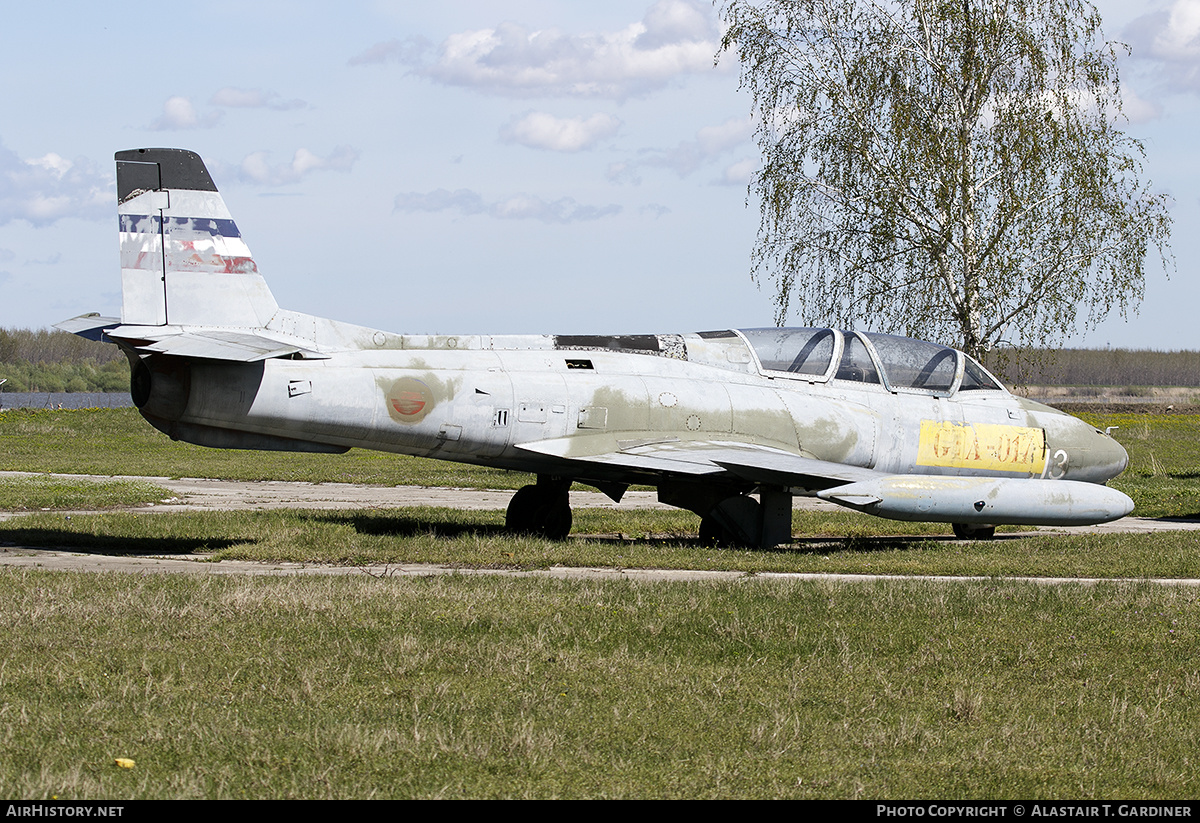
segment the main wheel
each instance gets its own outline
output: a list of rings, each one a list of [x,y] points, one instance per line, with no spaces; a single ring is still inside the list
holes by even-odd
[[[532,534],[535,530],[534,526],[538,501],[538,488],[533,485],[526,485],[517,491],[511,499],[506,511],[506,529],[512,533],[521,534]]]
[[[710,514],[702,518],[699,527],[699,540],[702,545],[707,546],[723,547],[731,545],[732,541],[729,532],[720,525]]]
[[[521,488],[512,498],[506,512],[506,529],[512,533],[541,536],[554,540],[562,540],[569,534],[573,521],[567,489],[544,485],[528,485]]]
[[[550,540],[564,540],[570,533],[573,522],[573,516],[569,503],[567,493],[563,492],[560,496],[547,502],[538,512],[538,521],[537,533]]]

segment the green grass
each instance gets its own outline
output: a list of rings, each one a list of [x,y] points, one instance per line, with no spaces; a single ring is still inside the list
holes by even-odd
[[[45,509],[65,509],[90,510],[114,507],[126,507],[159,502],[172,497],[172,493],[166,489],[147,482],[122,480],[100,482],[66,477],[33,476],[29,477],[0,477],[0,511],[23,511]]]
[[[0,614],[7,632],[0,656],[0,795],[19,798],[570,797],[1168,798],[1197,796],[1200,731],[1193,721],[1200,680],[1194,654],[1200,623],[1197,593],[1151,586],[1043,587],[1026,584],[841,584],[753,581],[725,584],[652,584],[481,578],[249,578],[59,574],[0,572]],[[132,771],[115,767],[118,756],[135,760]]]
[[[1081,418],[1101,429],[1113,426],[1119,426],[1112,434],[1129,452],[1131,462],[1125,474],[1145,477],[1184,473],[1191,475],[1200,474],[1200,415],[1188,414],[1174,414],[1156,415],[1126,413],[1101,415],[1081,414]]]
[[[195,555],[199,559],[351,565],[431,563],[461,568],[539,569],[553,566],[730,570],[748,572],[810,572],[921,575],[1141,578],[1145,577],[1200,578],[1200,533],[1012,536],[992,541],[957,542],[939,525],[901,531],[908,525],[848,514],[796,513],[794,543],[771,550],[714,549],[700,545],[695,535],[695,517],[673,512],[638,512],[647,532],[622,533],[633,513],[581,509],[577,513],[576,535],[564,542],[511,536],[503,531],[503,513],[421,508],[361,511],[265,511],[72,515],[38,513],[0,523],[0,543],[18,546],[72,549],[126,555]],[[845,537],[841,519],[859,517],[862,536]]]
[[[1127,494],[1135,501],[1135,515],[1149,517],[1185,517],[1200,516],[1200,454],[1200,415],[1186,414],[1149,415],[1130,412],[1121,414],[1093,414],[1083,413],[1078,416],[1101,429],[1119,426],[1112,434],[1126,449],[1130,457],[1130,466],[1121,476],[1109,483]]]

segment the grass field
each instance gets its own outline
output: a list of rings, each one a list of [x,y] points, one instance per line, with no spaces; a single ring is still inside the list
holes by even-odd
[[[482,578],[237,578],[21,573],[0,574],[0,615],[6,628],[0,683],[4,759],[0,759],[0,795],[26,798],[235,797],[597,797],[1144,798],[1197,796],[1195,707],[1200,678],[1194,654],[1200,615],[1195,592],[1134,585],[1042,587],[1025,584],[817,583],[637,584]],[[131,770],[115,767],[117,757],[135,760]]]
[[[426,508],[364,511],[270,511],[204,512],[172,515],[124,513],[85,515],[38,513],[0,523],[0,542],[129,555],[193,555],[200,559],[351,565],[430,563],[460,568],[539,569],[553,566],[731,570],[749,573],[782,572],[1120,578],[1200,578],[1200,532],[1097,535],[1009,535],[993,541],[957,542],[943,526],[874,521],[855,514],[796,513],[794,543],[771,550],[716,549],[699,544],[688,513],[644,511],[579,510],[576,535],[564,542],[511,536],[503,531],[503,513]],[[856,531],[862,536],[845,538],[844,531]]]
[[[84,479],[44,476],[26,477],[0,477],[0,511],[12,512],[57,509],[100,509],[112,507],[124,507],[147,503],[154,503],[171,497],[171,491],[147,482],[126,480],[114,480],[99,482]]]
[[[944,529],[843,514],[796,513],[796,543],[772,552],[716,550],[697,545],[694,516],[685,513],[576,511],[576,537],[560,543],[504,536],[501,513],[409,509],[337,512],[27,514],[0,524],[0,542],[130,554],[190,553],[209,557],[349,563],[429,562],[467,567],[526,569],[556,565],[732,569],[748,573],[733,583],[590,582],[500,577],[239,578],[0,571],[0,718],[0,795],[11,798],[558,797],[1181,798],[1197,796],[1200,591],[1134,583],[1052,586],[997,580],[976,583],[779,581],[754,575],[773,570],[1000,576],[1200,577],[1200,535],[1019,536],[969,543],[949,540]],[[366,453],[332,456],[216,452],[172,443],[123,411],[0,414],[0,469],[511,487],[527,481],[514,475]],[[1133,460],[1121,487],[1161,513],[1198,513],[1196,417],[1112,419]],[[5,497],[8,508],[78,508],[78,496],[47,507],[38,479]],[[118,500],[162,491],[121,487],[104,491]]]
[[[1113,434],[1130,455],[1130,464],[1126,472],[1109,484],[1127,493],[1135,502],[1135,514],[1142,516],[1200,516],[1200,414],[1150,414],[1125,412],[1099,415],[1084,413],[1078,415],[1102,429],[1111,426],[1120,426]]]

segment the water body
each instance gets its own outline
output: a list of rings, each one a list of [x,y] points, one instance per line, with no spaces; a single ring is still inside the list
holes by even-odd
[[[128,392],[33,392],[29,393],[3,392],[0,396],[0,410],[14,408],[55,409],[115,408],[133,407],[133,403]]]

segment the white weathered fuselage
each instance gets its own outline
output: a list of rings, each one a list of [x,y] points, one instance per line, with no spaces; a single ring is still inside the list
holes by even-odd
[[[245,364],[211,360],[190,360],[186,401],[176,407],[165,422],[294,439],[340,447],[359,447],[543,473],[563,473],[580,480],[637,481],[650,473],[632,466],[583,459],[617,451],[636,455],[640,443],[710,441],[756,444],[818,460],[890,473],[1067,479],[1102,483],[1125,468],[1126,454],[1111,438],[1079,420],[998,388],[940,394],[891,390],[884,385],[772,373],[760,367],[751,348],[737,335],[717,341],[679,334],[684,348],[675,354],[556,347],[554,336],[398,336],[377,334],[382,346],[341,351],[321,360],[273,359]],[[931,426],[958,438],[941,448],[957,450],[938,466],[922,460],[922,437],[929,441]],[[978,437],[979,430],[1002,441],[983,443],[991,458],[965,454],[962,431]],[[1027,439],[1032,431],[1044,432],[1044,444]]]

